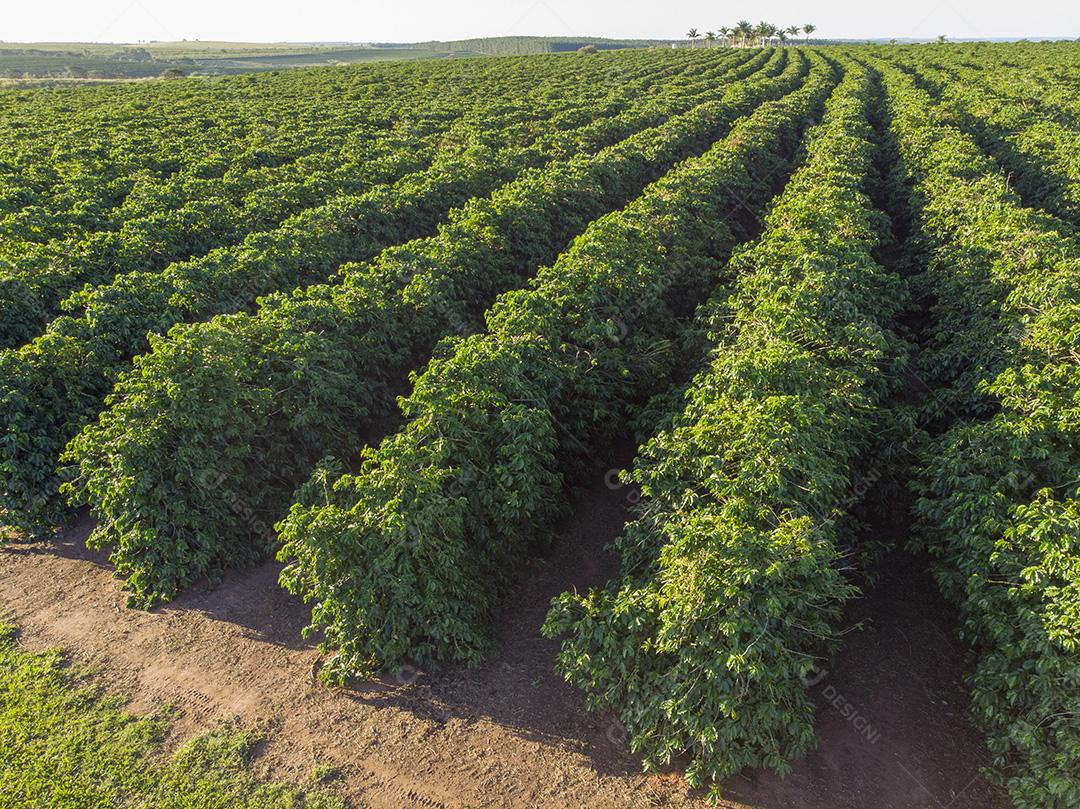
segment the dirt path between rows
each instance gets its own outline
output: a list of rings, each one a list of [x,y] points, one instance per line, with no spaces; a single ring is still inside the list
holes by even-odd
[[[307,610],[278,587],[276,563],[229,575],[219,586],[199,586],[168,607],[151,613],[127,610],[106,558],[83,547],[91,523],[85,519],[46,545],[0,549],[0,612],[19,626],[21,643],[30,648],[61,646],[77,661],[98,667],[111,689],[131,695],[131,710],[150,713],[169,703],[178,709],[171,744],[228,720],[263,729],[268,740],[257,763],[267,777],[303,782],[318,763],[338,767],[347,797],[358,807],[589,807],[706,806],[701,794],[690,794],[676,772],[644,776],[637,760],[626,751],[621,727],[609,717],[584,712],[581,695],[551,672],[556,645],[539,637],[538,629],[551,597],[571,586],[582,588],[605,581],[613,566],[602,548],[620,531],[627,496],[600,483],[575,494],[575,513],[560,528],[558,545],[548,561],[536,563],[500,618],[498,652],[481,668],[369,684],[352,690],[327,689],[313,680],[322,656],[300,636]],[[797,762],[786,780],[765,772],[733,777],[724,789],[733,809],[994,809],[1009,805],[977,772],[985,763],[980,736],[964,721],[963,650],[955,635],[955,620],[919,566],[902,562],[892,566],[889,580],[852,609],[852,622],[863,621],[868,628],[851,634],[845,651],[814,687],[819,704],[820,749]]]

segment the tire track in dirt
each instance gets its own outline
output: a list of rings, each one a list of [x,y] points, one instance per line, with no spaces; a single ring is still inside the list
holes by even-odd
[[[689,801],[681,784],[640,775],[636,761],[620,751],[616,756],[622,766],[614,769],[592,757],[597,736],[605,745],[603,725],[582,711],[576,693],[551,673],[550,645],[537,632],[549,595],[529,607],[529,632],[507,640],[508,653],[474,671],[451,671],[439,677],[420,675],[414,681],[365,683],[354,689],[331,689],[311,682],[323,659],[314,646],[300,637],[308,611],[276,585],[279,566],[273,563],[227,575],[221,585],[200,584],[168,606],[151,612],[128,610],[105,555],[87,551],[83,544],[92,524],[84,519],[47,545],[0,548],[0,611],[18,626],[22,642],[31,650],[60,645],[76,662],[97,668],[110,690],[130,695],[129,710],[144,715],[174,705],[169,747],[227,720],[262,730],[268,739],[259,762],[271,778],[303,782],[318,763],[339,768],[347,797],[358,807],[553,807],[579,806],[602,807],[651,806],[658,788],[670,805]],[[621,505],[615,500],[612,514],[621,514]],[[515,634],[508,623],[503,635]]]
[[[574,513],[559,527],[557,544],[546,560],[532,563],[497,624],[495,653],[480,667],[364,683],[350,689],[327,688],[311,680],[324,658],[301,634],[308,610],[277,586],[277,563],[228,574],[219,586],[200,584],[166,607],[148,613],[128,609],[105,556],[84,549],[91,523],[85,519],[47,545],[0,548],[0,613],[17,625],[28,648],[63,647],[77,662],[96,666],[111,690],[131,695],[130,710],[144,714],[172,704],[176,711],[168,743],[173,746],[226,720],[263,731],[267,740],[258,763],[270,778],[303,783],[319,763],[338,768],[345,795],[355,807],[453,809],[686,807],[705,809],[703,795],[688,792],[677,772],[643,775],[613,717],[583,711],[581,695],[552,672],[557,644],[539,637],[539,627],[551,597],[568,588],[602,583],[615,569],[602,548],[621,531],[628,495],[598,482],[574,493]],[[1008,805],[976,772],[985,763],[980,736],[965,722],[961,655],[949,613],[924,572],[900,568],[897,579],[856,604],[870,630],[853,634],[818,692],[820,748],[796,763],[788,779],[757,771],[732,778],[725,786],[726,809],[922,809],[938,800],[954,809],[997,809]],[[881,744],[869,745],[827,699],[828,684],[881,731]]]

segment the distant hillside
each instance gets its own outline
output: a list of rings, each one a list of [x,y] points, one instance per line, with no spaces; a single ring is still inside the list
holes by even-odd
[[[521,36],[484,38],[450,41],[433,41],[406,45],[398,43],[377,43],[374,47],[412,47],[425,50],[492,55],[523,55],[575,51],[584,46],[593,45],[602,50],[630,48],[668,47],[674,40],[625,40],[579,37],[568,38]]]
[[[464,55],[449,50],[433,51],[410,44],[387,48],[345,43],[244,43],[184,41],[128,44],[76,43],[0,43],[0,78],[19,80],[109,80],[151,78],[163,75],[214,75],[246,73],[301,67],[353,64],[374,61],[443,58]]]
[[[374,61],[458,58],[468,56],[508,56],[572,52],[590,44],[601,50],[677,46],[688,47],[687,40],[519,36],[411,43],[315,42],[271,43],[195,41],[128,43],[0,43],[0,79],[33,82],[49,81],[143,79],[161,76],[235,74],[304,67],[354,64]],[[811,39],[810,44],[818,45],[863,42],[904,44],[920,40],[902,38],[894,40],[875,39],[867,40]]]
[[[176,75],[215,75],[256,72],[297,67],[338,65],[390,60],[409,60],[490,55],[523,55],[575,51],[588,44],[602,50],[670,46],[672,40],[620,40],[600,38],[520,37],[496,37],[442,42],[410,43],[247,43],[187,41],[128,44],[84,43],[0,43],[0,78],[20,80],[104,80],[150,78],[169,73]]]

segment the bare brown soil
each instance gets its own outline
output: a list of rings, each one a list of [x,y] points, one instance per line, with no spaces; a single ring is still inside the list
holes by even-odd
[[[95,665],[112,690],[129,693],[133,712],[153,712],[170,703],[177,711],[172,744],[228,719],[265,731],[267,742],[258,763],[267,777],[302,782],[318,763],[338,767],[346,796],[358,807],[589,807],[706,806],[702,795],[688,792],[677,772],[646,776],[626,749],[621,727],[610,717],[584,712],[581,695],[551,672],[557,644],[542,639],[538,631],[550,598],[567,588],[603,583],[613,567],[603,548],[618,532],[625,517],[626,493],[598,484],[576,493],[574,514],[560,527],[556,549],[545,562],[536,562],[500,617],[497,651],[482,668],[414,675],[346,690],[318,686],[315,676],[323,656],[300,636],[307,617],[304,606],[277,587],[277,564],[231,574],[219,586],[199,585],[168,607],[151,613],[127,610],[106,558],[83,547],[91,523],[85,519],[46,545],[0,549],[0,611],[20,627],[22,644],[31,648],[62,646],[77,662]],[[819,703],[820,749],[797,762],[786,780],[769,773],[745,773],[724,785],[731,809],[996,809],[1009,803],[977,773],[985,763],[980,736],[967,725],[961,677],[965,654],[955,635],[955,619],[918,565],[898,559],[885,583],[852,609],[852,620],[866,627],[850,634],[845,651],[813,687]]]

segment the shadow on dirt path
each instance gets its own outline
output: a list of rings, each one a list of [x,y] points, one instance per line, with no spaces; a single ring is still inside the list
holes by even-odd
[[[28,647],[63,646],[75,659],[97,666],[112,688],[130,694],[132,711],[147,712],[169,702],[178,708],[172,743],[231,719],[263,730],[268,740],[262,761],[273,778],[304,779],[319,762],[339,768],[348,798],[358,807],[588,807],[706,806],[700,795],[688,793],[677,772],[643,775],[620,726],[610,715],[584,712],[582,695],[552,672],[557,645],[538,633],[551,598],[565,589],[602,585],[618,568],[604,549],[622,528],[633,493],[599,479],[573,493],[574,510],[556,531],[556,543],[545,559],[524,564],[523,578],[498,618],[496,650],[482,667],[429,674],[417,672],[348,689],[327,689],[314,681],[322,656],[301,634],[309,609],[276,586],[279,564],[270,563],[192,588],[168,607],[147,613],[127,609],[105,556],[82,548],[91,524],[85,519],[45,546],[0,548],[0,610],[17,624]],[[866,627],[849,635],[844,651],[814,687],[819,706],[820,749],[797,762],[786,780],[767,773],[745,773],[725,783],[726,806],[765,809],[993,809],[1009,805],[977,772],[985,762],[981,737],[965,721],[966,700],[961,682],[965,654],[955,635],[955,620],[920,563],[900,554],[887,565],[887,580],[852,607],[850,619]],[[615,452],[614,466],[629,463],[628,449]]]
[[[843,650],[828,668],[819,672],[812,687],[818,708],[819,748],[795,763],[793,771],[785,780],[769,773],[753,773],[730,779],[727,794],[757,808],[798,807],[808,809],[836,809],[866,807],[882,809],[1006,809],[1012,804],[978,772],[989,763],[981,734],[967,722],[968,698],[962,682],[967,652],[957,635],[957,616],[939,592],[923,561],[897,551],[883,565],[883,580],[848,610],[849,623],[864,627],[848,634]]]

